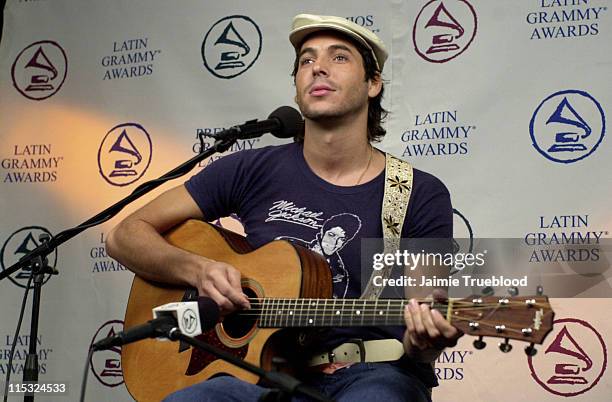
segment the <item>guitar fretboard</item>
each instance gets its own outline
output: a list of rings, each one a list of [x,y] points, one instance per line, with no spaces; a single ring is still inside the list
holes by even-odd
[[[404,308],[408,301],[400,299],[379,299],[375,300],[353,299],[252,299],[251,304],[253,308],[259,311],[259,327],[266,328],[305,327],[327,327],[368,326],[381,326],[404,325]],[[445,316],[448,304],[429,303],[430,307],[438,310]]]

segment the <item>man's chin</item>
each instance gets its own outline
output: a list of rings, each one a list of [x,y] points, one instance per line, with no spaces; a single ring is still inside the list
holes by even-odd
[[[308,119],[317,122],[321,122],[326,120],[335,119],[342,117],[343,113],[337,110],[330,110],[328,109],[324,110],[308,109],[302,111],[303,116]]]

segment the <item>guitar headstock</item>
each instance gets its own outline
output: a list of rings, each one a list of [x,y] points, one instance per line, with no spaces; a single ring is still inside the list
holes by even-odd
[[[541,344],[546,336],[553,328],[554,313],[546,296],[500,297],[484,296],[473,296],[452,301],[450,309],[450,323],[467,334],[480,337],[473,344],[478,349],[482,349],[486,344],[482,341],[482,337],[491,337],[504,338],[505,342],[500,344],[500,348],[504,353],[510,351],[511,347],[507,340],[514,339],[532,344],[526,350],[527,354],[535,354],[534,344]]]

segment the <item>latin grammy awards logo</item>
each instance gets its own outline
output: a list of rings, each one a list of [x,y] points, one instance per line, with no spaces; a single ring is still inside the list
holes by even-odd
[[[530,133],[533,145],[539,153],[551,161],[563,163],[572,163],[587,157],[595,151],[603,139],[605,132],[605,114],[598,101],[585,91],[567,90],[555,93],[546,98],[538,107],[534,113],[530,122]]]
[[[261,53],[262,45],[262,35],[260,29],[250,17],[239,15],[234,15],[223,18],[215,23],[207,33],[202,44],[201,51],[205,67],[216,77],[226,79],[231,79],[247,71],[255,62]]]
[[[134,123],[125,123],[112,128],[106,135],[103,140],[98,152],[98,162],[100,174],[109,183],[116,186],[126,186],[138,180],[146,171],[150,164],[152,156],[152,145],[150,137],[146,130],[141,125]]]
[[[124,383],[121,362],[121,347],[117,346],[106,350],[96,352],[92,356],[90,362],[90,368],[97,379],[104,385],[110,387],[115,387]],[[117,320],[112,320],[103,324],[96,332],[90,344],[90,346],[104,338],[115,335],[123,330],[123,321]]]
[[[40,235],[52,236],[50,231],[43,227],[39,226],[29,226],[20,229],[11,234],[5,242],[0,250],[0,261],[2,270],[8,268],[19,261],[22,257],[33,250],[41,244]],[[25,288],[31,275],[31,268],[25,267],[8,277],[13,283],[20,287]],[[57,249],[48,256],[47,264],[52,267],[56,267],[57,257]],[[43,284],[50,280],[51,274],[46,274],[44,280]]]
[[[583,320],[567,318],[554,321],[554,332],[550,334],[543,353],[527,357],[532,376],[541,387],[554,394],[566,397],[579,395],[586,392],[595,386],[602,377],[607,367],[607,350],[605,342],[597,330],[590,324]]]
[[[185,329],[186,335],[188,335],[192,334],[196,331],[197,327],[197,319],[196,314],[193,310],[189,309],[187,309],[183,314],[181,318],[183,322],[183,325]]]
[[[438,63],[446,62],[456,57],[467,49],[475,37],[477,26],[477,16],[472,6],[465,0],[432,0],[423,7],[418,15],[413,27],[413,43],[418,54],[427,61]]]
[[[24,97],[34,100],[42,100],[48,98],[58,92],[65,80],[67,72],[67,58],[65,53],[61,46],[55,42],[46,40],[33,43],[21,51],[13,63],[11,71],[14,86]]]

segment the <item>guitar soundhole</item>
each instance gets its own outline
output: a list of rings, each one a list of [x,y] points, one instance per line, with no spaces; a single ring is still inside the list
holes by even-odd
[[[236,312],[225,317],[222,325],[225,332],[230,338],[237,339],[243,338],[251,332],[255,326],[260,313],[260,310],[255,302],[251,301],[252,310]],[[257,298],[258,296],[251,288],[243,288],[243,292],[251,299]]]

